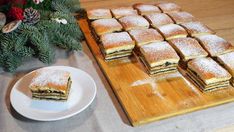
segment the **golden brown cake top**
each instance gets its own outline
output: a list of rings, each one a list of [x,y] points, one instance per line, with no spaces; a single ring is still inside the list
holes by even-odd
[[[157,30],[151,28],[149,29],[140,29],[130,30],[129,32],[130,34],[134,39],[137,43],[137,44],[146,43],[144,42],[158,41],[162,41],[165,39],[162,36]]]
[[[67,89],[68,80],[70,76],[70,73],[66,71],[61,70],[47,69],[40,69],[42,70],[37,70],[34,72],[33,73],[33,78],[29,86],[31,90],[39,90],[41,88],[46,87],[60,91],[65,92]]]
[[[196,58],[201,56],[203,57],[208,55],[208,54],[202,47],[196,39],[192,38],[188,38],[190,37],[186,38],[179,38],[173,39],[169,41],[172,46],[175,47],[176,50],[180,52],[184,58],[182,59],[189,58],[187,59]]]
[[[162,65],[166,63],[166,62],[173,63],[178,63],[180,58],[179,57],[174,49],[165,41],[161,42],[156,42],[144,45],[140,47],[140,50],[142,54],[147,62],[151,67]]]
[[[234,51],[234,47],[227,41],[220,37],[216,35],[205,35],[197,37],[198,38],[200,42],[203,46],[209,53],[210,55],[215,57],[216,56],[232,51]]]
[[[119,19],[120,22],[123,26],[125,30],[138,29],[147,28],[149,27],[149,23],[148,22],[144,17],[137,15],[133,16],[126,16]]]
[[[115,18],[120,18],[125,16],[138,15],[137,11],[135,10],[131,7],[121,7],[117,8],[111,9],[111,11]]]
[[[222,67],[216,62],[213,59],[209,58],[197,58],[188,62],[188,68],[192,70],[194,72],[207,84],[209,84],[222,81],[227,80],[231,78],[231,75]]]
[[[157,6],[148,4],[138,3],[139,4],[134,4],[133,7],[138,10],[138,11],[141,15],[155,13],[161,13],[161,11]]]
[[[181,7],[174,3],[161,3],[156,5],[165,13],[172,12],[176,12],[181,10]]]
[[[233,77],[234,75],[234,52],[229,52],[231,53],[228,53],[218,56],[218,60],[221,61],[222,65],[223,63],[224,65],[232,75]]]
[[[189,22],[195,21],[195,20],[194,16],[187,12],[183,12],[185,11],[181,12],[174,12],[168,13],[175,22],[175,23],[179,24]]]
[[[180,24],[185,27],[190,35],[191,36],[198,36],[206,34],[214,34],[215,32],[213,31],[205,25],[200,22],[190,22],[186,23]]]
[[[176,24],[168,24],[170,25],[165,25],[158,28],[161,33],[163,34],[166,39],[173,38],[173,36],[178,36],[183,35],[187,36],[187,34],[186,30],[182,27]]]
[[[129,45],[134,45],[134,41],[131,39],[130,35],[126,32],[120,32],[118,33],[111,33],[102,35],[100,39],[101,39],[102,44],[105,50],[106,48],[106,50],[109,49],[119,47]]]
[[[115,30],[114,29],[119,31],[120,30],[122,29],[122,25],[115,19],[113,18],[109,18],[111,19],[100,19],[96,20],[91,23],[92,26],[95,30],[98,35],[101,35],[109,31]]]
[[[157,27],[165,25],[174,23],[172,19],[166,14],[162,13],[152,13],[154,14],[149,14],[145,15],[146,19],[148,19],[151,24],[153,27]]]
[[[87,14],[88,18],[92,20],[96,19],[111,18],[112,18],[112,17],[111,13],[109,9],[89,9],[91,10],[87,10]]]

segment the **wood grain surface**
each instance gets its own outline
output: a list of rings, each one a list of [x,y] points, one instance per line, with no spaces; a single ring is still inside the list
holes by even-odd
[[[80,23],[82,29],[85,34],[86,40],[92,52],[107,78],[126,113],[133,126],[139,125],[153,121],[201,109],[229,102],[234,100],[234,89],[232,88],[211,93],[203,93],[195,86],[182,76],[181,72],[184,76],[183,70],[177,73],[164,76],[151,77],[147,74],[143,65],[138,59],[137,57],[133,56],[132,57],[109,62],[105,62],[97,44],[93,38],[87,22],[84,18],[78,22]],[[217,34],[233,43],[234,41],[234,10],[232,7],[234,1],[230,0],[221,1],[217,0],[209,0],[205,1],[197,0],[185,1],[179,0],[177,1],[172,1],[180,5],[186,11],[190,12],[202,22],[206,24],[217,32]],[[92,8],[107,7],[109,8],[117,6],[126,6],[140,1],[127,0],[123,1],[111,0],[96,0],[90,1],[83,1],[81,5],[86,8]],[[143,2],[152,3],[152,0],[145,0]]]

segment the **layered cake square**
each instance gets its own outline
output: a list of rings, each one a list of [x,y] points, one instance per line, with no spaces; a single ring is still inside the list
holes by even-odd
[[[174,23],[172,19],[166,14],[162,13],[152,13],[154,14],[149,14],[145,15],[145,18],[149,21],[151,26],[155,28],[165,25],[169,24],[173,24]]]
[[[143,45],[148,43],[155,42],[163,41],[165,39],[162,36],[157,30],[151,28],[149,29],[140,29],[130,30],[129,33],[136,42],[136,45],[139,46]]]
[[[119,19],[119,20],[122,25],[124,29],[125,30],[127,31],[135,29],[140,29],[149,28],[149,24],[147,20],[143,17],[138,15],[134,15],[136,16],[126,16]]]
[[[92,10],[87,10],[87,15],[88,19],[93,20],[99,19],[103,19],[112,18],[112,13],[111,15],[110,9],[90,9]]]
[[[234,47],[229,42],[222,38],[216,35],[204,35],[202,36],[198,36],[197,38],[205,49],[207,50],[209,54],[213,57],[215,57],[219,55],[224,54],[229,52],[234,51]]]
[[[197,58],[204,57],[208,56],[208,54],[202,47],[196,39],[188,37],[184,38],[178,38],[170,40],[169,42],[172,46],[177,52],[180,56],[183,61],[186,62],[189,60]]]
[[[200,22],[189,22],[187,23],[180,24],[186,29],[190,36],[194,37],[204,35],[210,34],[214,34],[216,33],[205,25]]]
[[[133,5],[134,9],[136,9],[140,15],[143,15],[155,13],[161,13],[161,11],[157,6],[149,4],[138,3]]]
[[[156,5],[165,13],[174,12],[176,12],[181,11],[181,7],[174,3],[170,3],[164,2],[166,3],[160,3]]]
[[[233,87],[234,85],[234,52],[229,52],[231,53],[228,53],[218,56],[217,59],[220,64],[225,67],[225,69],[229,71],[229,72],[232,76],[232,80],[231,78],[230,82],[232,85]]]
[[[184,23],[191,22],[195,21],[195,19],[193,15],[187,12],[181,11],[183,12],[172,12],[167,14],[173,19],[176,24],[180,24]]]
[[[222,67],[216,62],[213,59],[209,58],[197,58],[188,62],[188,66],[187,70],[189,78],[204,92],[213,91],[218,89],[222,89],[226,88],[230,85],[229,82],[232,76]]]
[[[120,31],[122,30],[122,26],[116,19],[112,18],[108,19],[99,19],[92,22],[91,23],[92,26],[98,36],[108,33],[111,33],[116,31]]]
[[[33,73],[33,77],[31,82],[29,86],[30,91],[31,89],[32,94],[32,98],[37,99],[49,100],[66,101],[68,98],[69,93],[72,81],[71,82],[71,77],[69,72],[61,70],[57,70],[49,69],[51,70],[40,69],[42,70],[38,70]]]
[[[144,45],[140,47],[140,58],[143,63],[145,66],[149,74],[152,75],[164,74],[174,72],[176,73],[179,60],[180,59],[175,50],[165,41],[161,42],[156,42]]]
[[[121,32],[117,33],[113,33],[105,34],[100,37],[101,44],[100,47],[105,59],[108,60],[109,60],[122,57],[130,56],[132,53],[133,48],[135,47],[135,43],[127,32]]]
[[[118,19],[125,16],[138,15],[137,10],[135,10],[131,7],[121,7],[117,8],[111,9],[111,11],[114,17]]]
[[[188,34],[187,34],[186,30],[182,27],[176,24],[168,24],[170,25],[166,25],[159,27],[158,28],[160,32],[164,37],[166,40],[169,40],[177,38],[182,38],[187,37]]]

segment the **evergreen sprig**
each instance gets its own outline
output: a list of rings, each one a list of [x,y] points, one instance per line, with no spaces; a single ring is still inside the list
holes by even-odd
[[[34,3],[29,3],[31,6],[39,11],[41,16],[40,20],[37,24],[33,25],[29,25],[22,23],[17,29],[12,32],[5,34],[1,32],[0,35],[0,67],[7,71],[14,72],[22,63],[26,59],[33,56],[37,58],[41,61],[48,64],[53,62],[55,56],[54,47],[57,46],[69,50],[82,50],[81,42],[84,38],[82,33],[76,20],[72,14],[73,9],[71,8],[73,4],[73,0],[44,0],[48,2],[43,2],[38,5],[32,4]],[[56,18],[63,19],[67,20],[67,24],[62,24],[55,21]]]

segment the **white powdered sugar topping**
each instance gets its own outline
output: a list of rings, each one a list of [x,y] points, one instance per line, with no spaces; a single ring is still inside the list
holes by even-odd
[[[201,47],[197,40],[196,40],[192,38],[179,38],[171,40],[171,43],[177,47],[181,52],[184,56],[194,56],[199,55],[206,54],[205,50]]]
[[[94,9],[87,11],[94,16],[102,16],[111,15],[110,10],[108,9]]]
[[[149,25],[148,21],[143,17],[141,16],[126,16],[124,17],[120,19],[119,19],[122,24],[126,26],[129,25],[139,26],[148,27]]]
[[[137,15],[137,11],[130,7],[121,7],[119,8],[111,9],[112,13],[116,16],[120,16],[120,17],[124,16],[133,15]]]
[[[194,18],[190,13],[186,12],[172,12],[174,13],[169,13],[170,16],[176,21],[190,21],[194,19]]]
[[[148,11],[157,12],[161,12],[159,8],[153,5],[141,4],[139,5],[137,5],[136,8],[140,10],[142,12]]]
[[[168,24],[170,25],[166,25],[159,27],[159,29],[163,34],[168,35],[172,33],[174,33],[180,31],[185,31],[181,26],[174,24]]]
[[[229,52],[231,53],[228,53],[218,56],[219,59],[223,61],[222,62],[228,66],[231,71],[230,71],[233,75],[234,77],[234,71],[233,73],[234,69],[234,52]]]
[[[145,16],[151,21],[153,25],[158,26],[160,26],[168,24],[172,24],[173,22],[171,18],[166,14],[162,13],[153,13],[155,14],[150,14]]]
[[[216,62],[213,59],[209,58],[197,58],[189,62],[189,66],[191,62],[193,65],[193,69],[196,73],[197,70],[198,72],[201,71],[201,78],[205,77],[206,79],[206,76],[210,76],[212,73],[214,76],[215,77],[220,78],[229,76],[230,74]]]
[[[43,69],[41,70],[36,71],[35,76],[32,80],[30,86],[45,86],[49,84],[52,84],[60,86],[65,85],[67,84],[69,76],[70,76],[70,73],[66,71],[60,70],[54,70],[52,69],[46,70]]]
[[[208,27],[200,22],[190,22],[188,23],[181,24],[184,26],[189,30],[193,31],[191,32],[203,33],[207,33],[211,32],[211,30],[207,28]]]
[[[169,59],[179,59],[179,57],[172,47],[166,42],[165,41],[163,42],[156,42],[148,44],[141,46],[141,51],[143,51],[143,53],[146,59],[148,58],[150,62],[151,61],[159,61]]]
[[[180,8],[177,4],[173,3],[162,3],[158,5],[163,11],[170,11],[179,10]]]
[[[101,40],[104,46],[115,44],[115,45],[117,44],[121,45],[126,43],[127,42],[131,42],[132,40],[128,33],[126,32],[123,32],[119,33],[114,33],[106,34],[101,36]]]
[[[232,47],[232,45],[222,38],[217,36],[218,35],[205,35],[203,36],[199,36],[198,38],[202,43],[204,46],[209,52],[212,56],[214,56],[223,52],[224,52]]]
[[[104,26],[113,27],[117,26],[121,26],[119,22],[115,19],[113,18],[109,18],[111,19],[102,19],[96,20],[92,22],[93,25]]]

